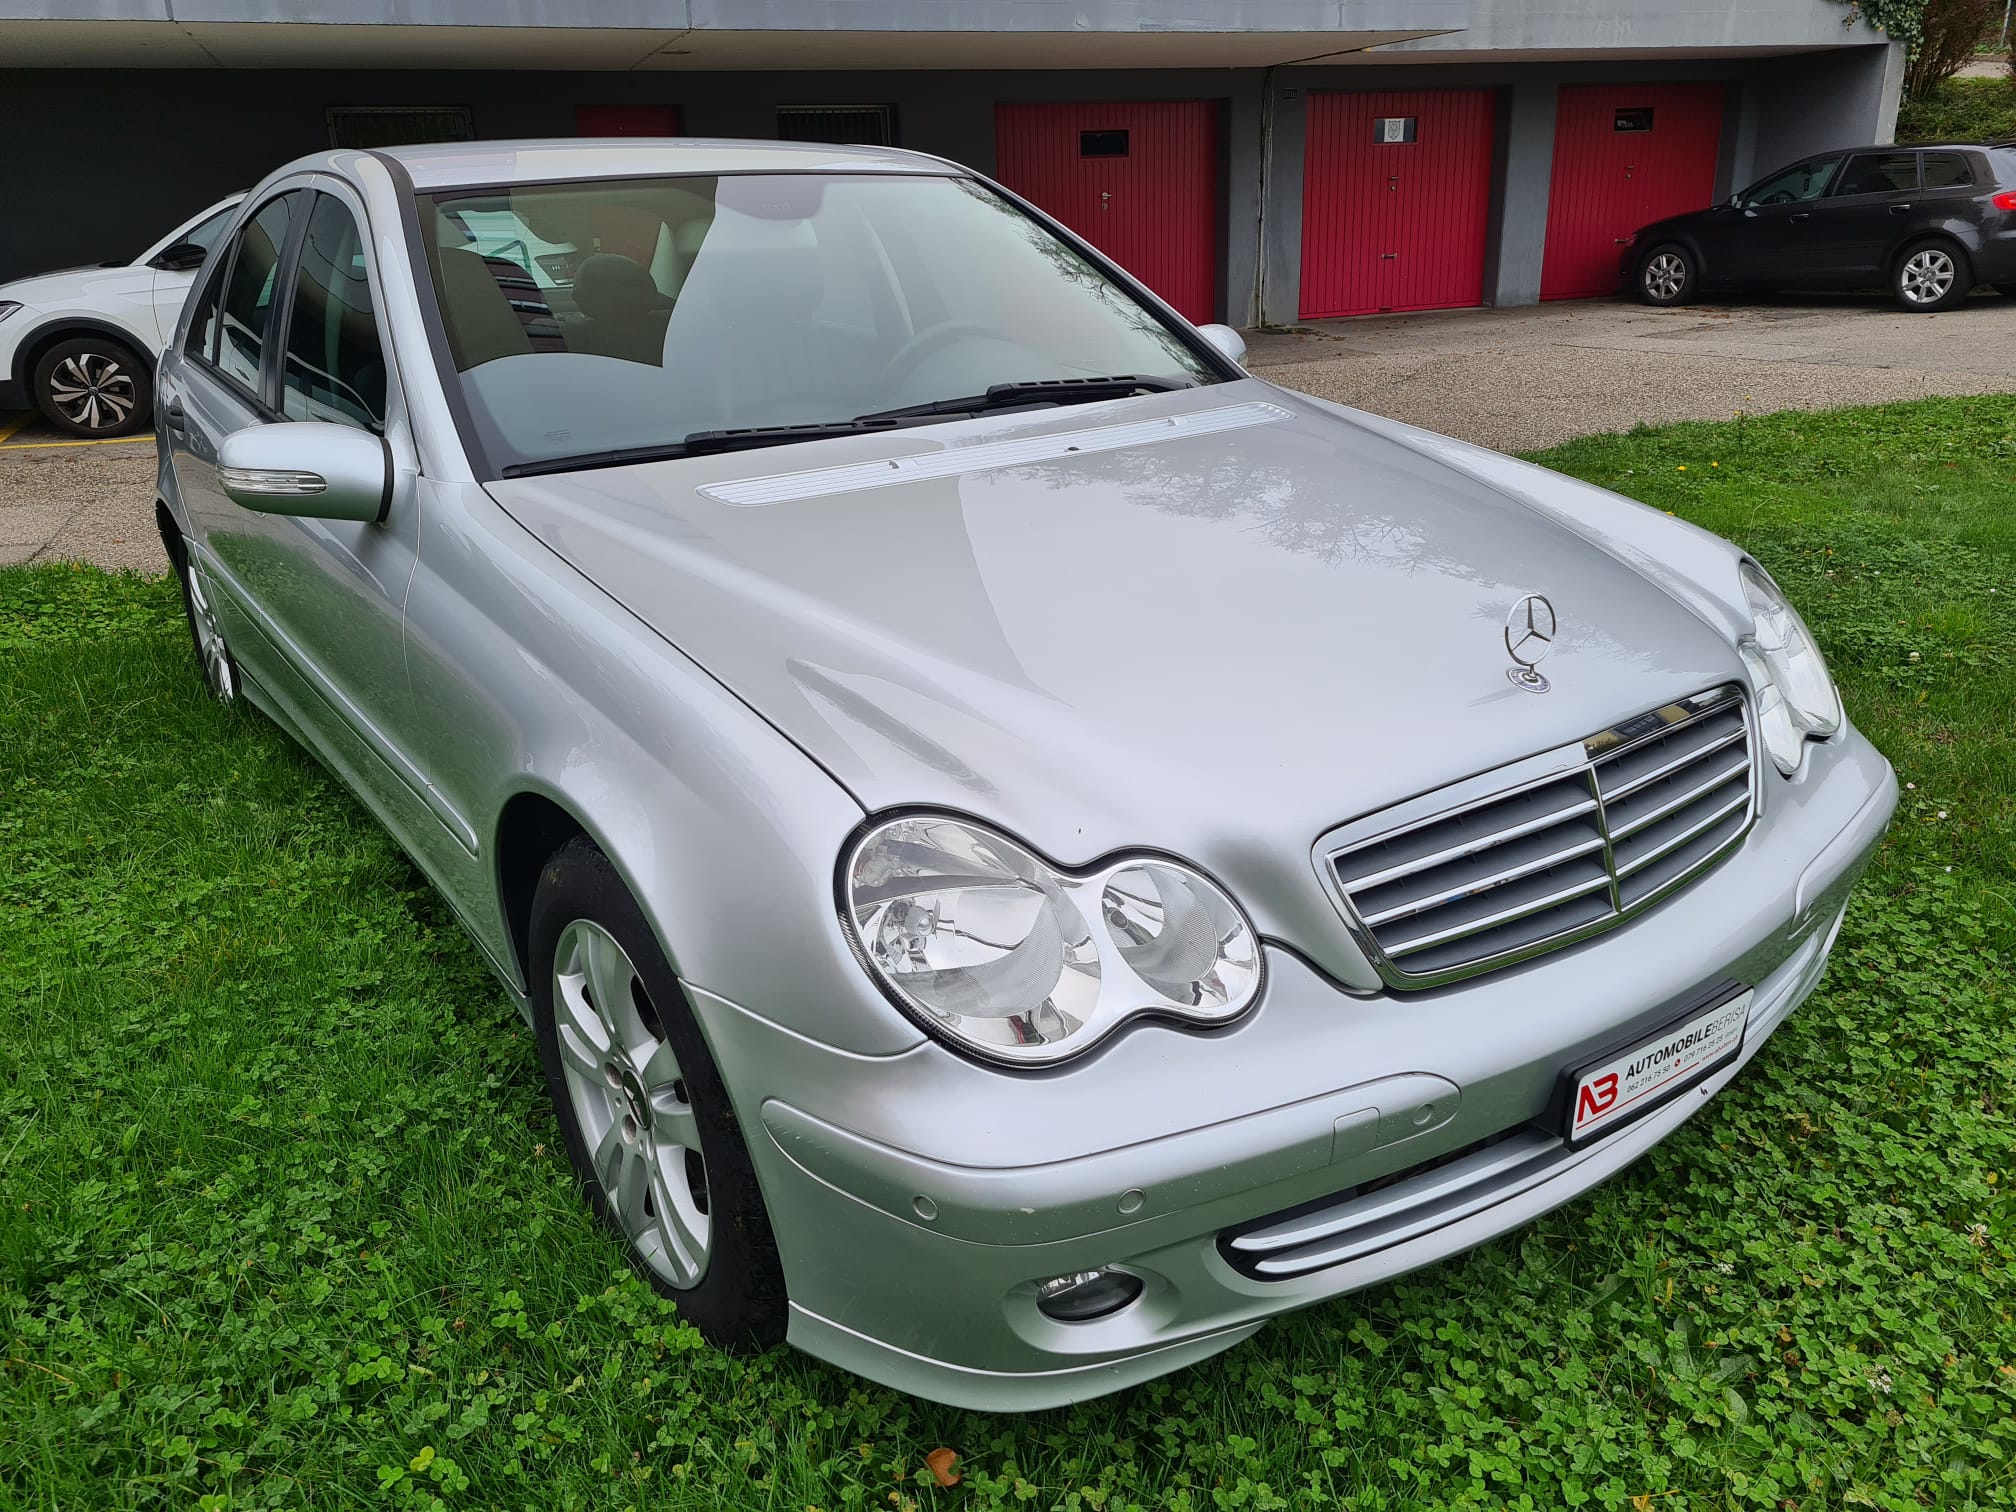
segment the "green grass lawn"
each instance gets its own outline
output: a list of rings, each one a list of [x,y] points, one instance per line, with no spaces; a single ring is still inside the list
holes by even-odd
[[[1535,1225],[1418,1275],[1282,1321],[1217,1361],[1083,1408],[1022,1418],[964,1413],[906,1399],[791,1353],[732,1359],[705,1347],[626,1268],[576,1200],[545,1109],[531,1039],[418,874],[329,778],[261,718],[204,701],[169,585],[66,568],[0,572],[0,1503],[7,1507],[981,1508],[1577,1507],[1979,1507],[2016,1505],[2016,1231],[2007,1190],[2016,1179],[2016,884],[2016,399],[1989,398],[1680,427],[1577,442],[1544,460],[1733,535],[1780,577],[1830,652],[1850,709],[1911,785],[1818,994],[1720,1100],[1630,1172]],[[962,1454],[963,1484],[940,1491],[921,1462],[940,1443]]]

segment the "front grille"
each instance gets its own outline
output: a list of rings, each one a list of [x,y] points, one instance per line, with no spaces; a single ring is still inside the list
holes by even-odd
[[[1351,927],[1386,982],[1401,989],[1432,986],[1520,960],[1610,927],[1682,887],[1734,848],[1755,818],[1755,776],[1748,721],[1740,690],[1728,685],[1654,710],[1567,747],[1456,785],[1347,826],[1333,836],[1328,858]]]

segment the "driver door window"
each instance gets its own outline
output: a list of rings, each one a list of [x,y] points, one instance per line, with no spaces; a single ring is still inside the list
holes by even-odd
[[[219,371],[255,397],[260,394],[260,369],[265,338],[271,315],[274,283],[300,191],[289,191],[268,202],[241,231],[224,291],[214,361]]]
[[[281,408],[288,419],[339,422],[382,434],[386,399],[386,366],[364,256],[364,241],[353,214],[343,202],[327,194],[316,196],[297,260],[282,374]]]
[[[1840,161],[1839,157],[1831,156],[1807,161],[1784,170],[1753,186],[1742,195],[1741,206],[1745,209],[1807,202],[1821,198]]]

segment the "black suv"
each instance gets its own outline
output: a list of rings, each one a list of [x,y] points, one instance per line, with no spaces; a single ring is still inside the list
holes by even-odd
[[[1886,287],[1904,308],[1918,312],[1944,310],[1960,304],[1978,283],[2016,297],[2016,153],[2011,144],[1848,148],[1803,159],[1734,195],[1725,204],[1656,222],[1634,233],[1623,259],[1622,271],[1636,297],[1655,305],[1682,305],[1708,289],[1845,289]]]

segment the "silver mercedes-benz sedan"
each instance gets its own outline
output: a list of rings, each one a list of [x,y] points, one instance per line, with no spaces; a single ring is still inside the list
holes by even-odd
[[[1236,332],[1194,327],[1053,220],[956,164],[903,152],[762,143],[565,141],[337,152],[288,165],[248,196],[199,281],[158,374],[159,518],[210,689],[257,705],[345,780],[440,889],[534,1027],[559,1130],[588,1197],[645,1272],[711,1340],[792,1344],[908,1392],[983,1409],[1046,1407],[1116,1389],[1218,1352],[1278,1314],[1401,1274],[1534,1218],[1632,1162],[1723,1089],[1818,982],[1849,892],[1895,805],[1894,774],[1845,716],[1816,644],[1772,580],[1737,548],[1656,511],[1503,456],[1287,391],[1245,374]]]

